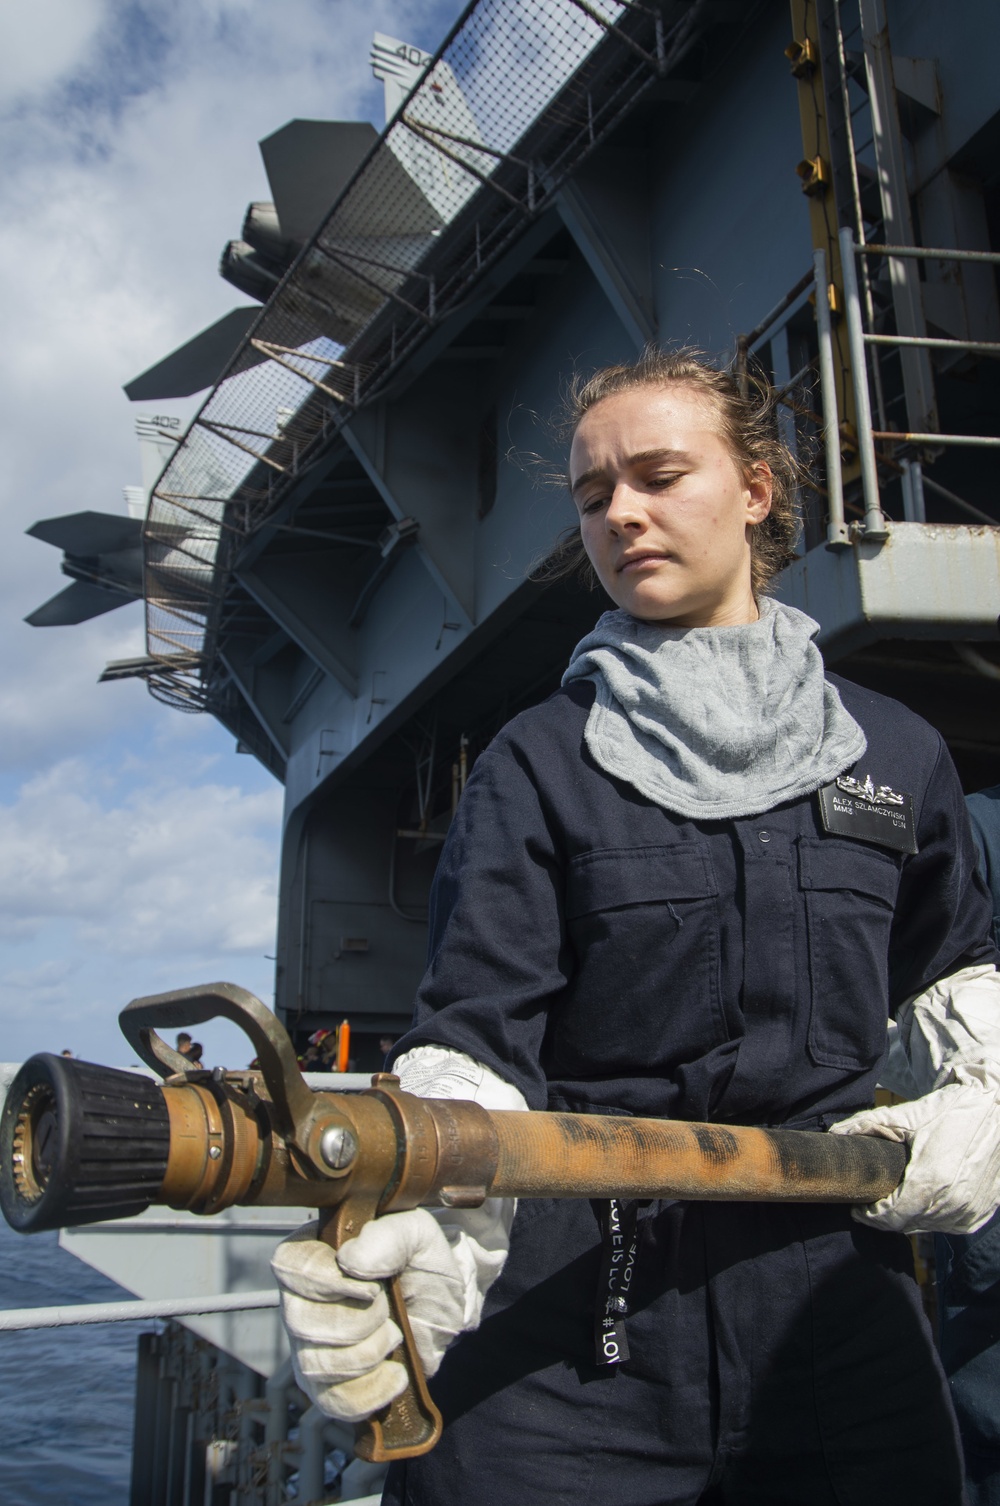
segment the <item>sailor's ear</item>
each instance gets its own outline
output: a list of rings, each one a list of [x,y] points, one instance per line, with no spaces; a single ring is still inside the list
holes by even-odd
[[[759,524],[767,517],[771,509],[773,490],[773,473],[766,461],[759,461],[754,463],[747,477],[746,488],[748,494],[747,511],[747,522],[754,525]]]

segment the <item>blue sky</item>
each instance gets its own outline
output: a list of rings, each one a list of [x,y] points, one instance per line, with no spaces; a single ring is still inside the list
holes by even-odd
[[[367,51],[376,28],[432,51],[463,7],[454,0],[177,0],[171,5],[103,0],[31,0],[0,15],[0,133],[5,168],[0,190],[0,280],[4,342],[0,387],[5,456],[0,507],[0,1061],[65,1047],[96,1060],[127,1061],[116,1013],[134,995],[227,977],[270,999],[282,790],[211,718],[185,716],[154,703],[139,683],[96,684],[105,661],[144,652],[142,607],[128,607],[73,629],[30,629],[21,618],[60,588],[59,553],[23,533],[35,520],[85,509],[124,513],[122,487],[140,481],[133,421],[140,411],[191,414],[192,404],[129,405],[120,385],[242,300],[214,271],[224,242],[238,235],[247,202],[269,196],[256,142],[292,117],[383,120],[382,89],[371,77]],[[202,1031],[210,1060],[241,1062],[245,1049],[221,1026]]]

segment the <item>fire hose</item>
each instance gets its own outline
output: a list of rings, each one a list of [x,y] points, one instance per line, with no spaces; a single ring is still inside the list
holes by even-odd
[[[640,1198],[867,1203],[888,1195],[902,1179],[906,1148],[871,1136],[836,1137],[814,1132],[550,1112],[489,1111],[472,1102],[422,1099],[401,1091],[398,1078],[379,1072],[363,1093],[314,1092],[302,1078],[290,1038],[272,1012],[250,993],[232,984],[215,984],[134,1000],[120,1014],[121,1029],[134,1050],[163,1080],[43,1053],[26,1061],[10,1087],[0,1124],[0,1207],[12,1228],[28,1233],[136,1215],[155,1202],[209,1216],[235,1204],[318,1208],[321,1237],[336,1249],[377,1215],[418,1207],[476,1207],[487,1197]],[[394,1403],[360,1427],[355,1452],[377,1462],[425,1453],[439,1438],[442,1420],[426,1386],[397,1282],[388,1282],[390,1303],[404,1343],[394,1357],[405,1365],[410,1385]],[[241,1026],[256,1050],[259,1071],[194,1070],[157,1033],[206,1023],[221,1016]]]

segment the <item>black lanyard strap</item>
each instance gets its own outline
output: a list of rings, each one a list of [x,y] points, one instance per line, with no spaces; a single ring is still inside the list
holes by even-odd
[[[636,1263],[638,1201],[612,1198],[600,1204],[598,1216],[601,1225],[603,1253],[594,1317],[595,1358],[598,1365],[616,1365],[629,1358],[629,1349],[624,1320],[628,1314]]]

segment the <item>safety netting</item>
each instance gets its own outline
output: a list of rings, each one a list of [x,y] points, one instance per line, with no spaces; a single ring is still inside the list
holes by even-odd
[[[235,552],[279,508],[290,486],[357,408],[374,398],[400,363],[470,292],[471,287],[547,205],[569,174],[656,78],[665,76],[695,41],[700,7],[661,6],[631,0],[480,0],[468,8],[262,311],[187,431],[153,490],[144,531],[148,653],[159,667],[149,683],[155,694],[189,708],[199,704]]]

